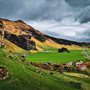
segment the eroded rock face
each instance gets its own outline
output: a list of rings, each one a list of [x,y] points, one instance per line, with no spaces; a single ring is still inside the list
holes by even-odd
[[[45,40],[49,39],[42,33],[37,30],[30,30],[29,32],[31,33],[33,37],[42,42],[45,42]]]
[[[17,36],[8,32],[5,32],[5,38],[18,46],[26,50],[32,50],[30,49],[36,50],[36,45],[34,41],[30,40],[31,38],[31,36],[29,35],[21,35]]]

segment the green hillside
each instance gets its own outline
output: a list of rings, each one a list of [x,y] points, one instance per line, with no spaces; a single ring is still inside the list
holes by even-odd
[[[62,74],[54,72],[53,76],[52,74],[51,76],[49,71],[45,71],[41,69],[40,68],[41,72],[42,73],[38,73],[36,72],[40,69],[34,67],[29,64],[28,64],[18,61],[18,55],[13,54],[14,56],[12,60],[11,59],[7,57],[9,53],[4,50],[0,50],[0,65],[6,66],[8,70],[9,74],[9,75],[8,79],[4,80],[1,80],[0,83],[0,90],[80,90],[84,89],[85,90],[89,90],[90,80],[90,79],[87,75],[78,73],[76,73],[76,76],[73,76],[73,73],[64,73]],[[81,89],[79,89],[76,85],[75,87],[75,83],[81,83]],[[80,77],[77,76],[82,76]]]

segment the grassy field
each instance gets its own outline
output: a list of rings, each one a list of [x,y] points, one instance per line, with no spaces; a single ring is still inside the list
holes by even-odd
[[[84,58],[82,53],[81,52],[83,51],[79,50],[73,50],[71,51],[70,52],[70,53],[65,52],[63,53],[59,53],[55,51],[49,52],[45,52],[31,53],[27,58],[27,60],[34,62],[44,63],[45,62],[49,62],[47,61],[54,63],[66,63],[70,61],[74,61],[79,60],[85,61],[85,58]]]
[[[89,87],[90,86],[90,78],[86,74],[82,74],[82,73],[63,73],[64,74],[56,73],[56,72],[54,72],[54,75],[50,75],[50,71],[45,71],[46,70],[39,69],[32,66],[30,65],[27,65],[28,64],[22,63],[22,62],[18,62],[16,57],[18,57],[17,55],[16,57],[13,58],[12,60],[10,58],[7,57],[8,53],[5,52],[5,51],[2,51],[0,50],[1,52],[0,52],[0,65],[6,66],[8,70],[9,73],[9,76],[8,79],[2,81],[0,81],[0,90],[90,90]],[[57,56],[56,57],[59,56],[59,58],[56,58],[56,60],[58,60],[58,61],[55,61],[55,57],[53,58],[53,56],[55,56],[55,54],[56,52],[53,52],[53,55],[52,55],[52,53],[44,53],[42,54],[42,53],[36,53],[36,54],[32,54],[29,56],[29,60],[32,60],[33,61],[34,60],[35,61],[43,62],[43,61],[39,61],[39,60],[44,60],[45,63],[47,61],[47,58],[48,58],[49,61],[49,58],[51,58],[53,62],[62,62],[62,61],[59,61],[59,59],[61,56],[62,55],[62,59],[65,59],[66,60],[66,58],[63,56],[65,54],[67,57],[69,54],[68,53],[63,53],[63,54],[57,54]],[[74,59],[74,56],[76,59],[82,59],[82,56],[79,56],[79,55],[82,55],[80,54],[80,51],[77,51],[78,53],[76,53],[76,55],[73,55],[73,57],[71,59]],[[75,85],[73,85],[73,83],[77,83],[78,82],[78,83],[81,83],[81,87],[83,88],[79,89],[78,87],[75,86]],[[37,73],[38,70],[41,70],[41,74]],[[75,52],[72,51],[72,54],[74,54]],[[44,59],[44,58],[41,57],[48,57]],[[77,54],[79,57],[76,57]],[[34,58],[37,58],[37,59],[34,59]],[[39,56],[39,55],[41,55]],[[42,56],[42,55],[44,55]],[[47,55],[49,55],[47,56]],[[52,56],[52,58],[51,57]],[[30,58],[32,58],[30,59]],[[64,62],[64,60],[63,61]],[[71,54],[70,54],[71,55]],[[51,55],[51,56],[50,56]],[[60,55],[60,56],[59,55]],[[41,59],[40,58],[41,58]],[[66,61],[65,61],[66,62]]]

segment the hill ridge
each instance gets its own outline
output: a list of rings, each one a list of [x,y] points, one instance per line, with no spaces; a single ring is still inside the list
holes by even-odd
[[[37,49],[37,47],[41,49],[42,50],[43,50],[42,45],[42,43],[45,47],[49,47],[56,48],[65,47],[69,49],[81,49],[87,47],[85,48],[89,47],[90,43],[78,42],[67,40],[59,38],[52,37],[47,35],[43,33],[38,30],[35,29],[31,26],[27,24],[23,21],[21,20],[13,21],[6,19],[4,19],[0,18],[0,29],[5,31],[5,37],[4,35],[5,39],[6,39],[13,43],[21,48],[25,50],[36,50],[40,51]],[[38,44],[37,41],[41,42],[41,46],[39,42]],[[33,38],[35,39],[32,39]],[[52,45],[53,44],[55,45]]]

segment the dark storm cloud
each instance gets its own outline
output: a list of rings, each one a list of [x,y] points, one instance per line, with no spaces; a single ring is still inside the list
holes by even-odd
[[[87,6],[82,12],[79,16],[78,19],[80,23],[85,23],[90,21],[90,6]]]
[[[75,15],[74,16],[79,12],[80,14],[80,12],[85,6],[90,5],[90,0],[6,0],[8,1],[4,0],[0,0],[0,17],[8,18],[17,19],[25,19],[23,20],[28,19],[32,20],[37,19],[51,19],[60,20],[65,17],[71,16]]]
[[[87,19],[86,21],[87,14],[89,19],[90,17],[90,13],[88,15],[88,12],[85,8],[90,5],[90,0],[0,0],[0,18],[6,18],[15,20],[18,19],[22,19],[28,22],[30,20],[32,23],[34,20],[35,24],[35,25],[33,24],[34,27],[38,29],[45,32],[46,33],[53,36],[57,36],[63,38],[71,39],[81,41],[86,40],[85,37],[87,38],[88,36],[88,42],[89,40],[89,35],[86,33],[89,33],[88,28],[90,28],[89,25],[87,27]],[[82,24],[79,23],[80,20],[85,20],[86,23],[84,28],[83,28]],[[78,21],[75,21],[78,15],[79,15],[83,12],[84,14],[80,16],[77,20]],[[83,11],[84,9],[84,13]],[[53,21],[54,19],[54,23]],[[41,22],[38,22],[39,21]],[[43,22],[44,21],[46,22]],[[31,26],[31,23],[30,24]],[[46,30],[48,31],[45,31]]]
[[[72,6],[75,7],[84,7],[90,5],[90,0],[64,0],[67,2]]]
[[[0,16],[3,17],[10,18],[14,18],[29,19],[61,19],[63,16],[67,16],[71,14],[70,9],[72,8],[64,1],[66,0],[7,0],[9,1],[4,0],[0,0]]]
[[[17,2],[14,0],[7,0],[9,1],[4,0],[0,0],[0,17],[5,17],[6,18],[15,16],[13,17],[15,17],[17,12],[19,11],[20,7],[22,7],[22,4],[19,2],[22,0],[18,0],[18,2]]]

